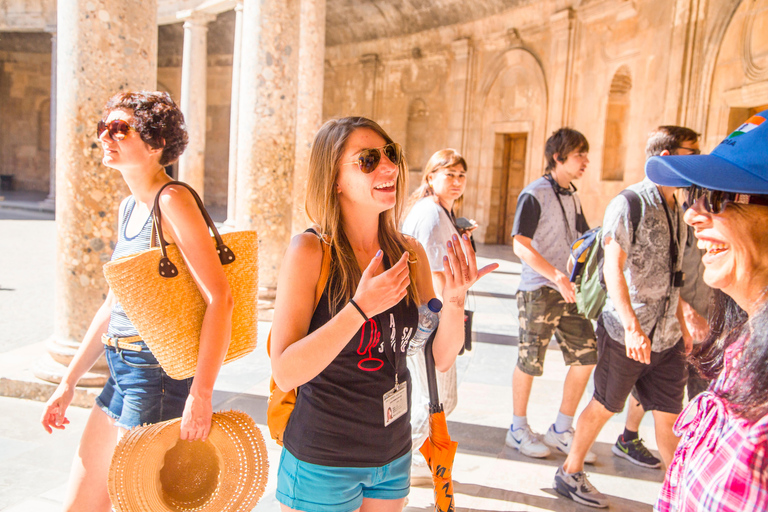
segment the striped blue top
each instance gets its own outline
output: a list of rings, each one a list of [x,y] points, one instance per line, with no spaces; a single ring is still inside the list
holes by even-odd
[[[131,238],[126,235],[126,227],[136,205],[136,200],[130,195],[122,203],[120,209],[123,214],[119,221],[118,232],[118,240],[111,258],[112,262],[118,258],[144,251],[150,247],[152,224],[152,217],[151,212],[146,220],[140,232]],[[119,302],[112,307],[108,331],[108,335],[122,337],[137,336],[138,332],[127,316]]]

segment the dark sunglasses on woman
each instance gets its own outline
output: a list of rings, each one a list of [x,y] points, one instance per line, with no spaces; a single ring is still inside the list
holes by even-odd
[[[100,120],[97,125],[97,137],[99,137],[106,131],[110,139],[114,141],[120,141],[124,139],[131,130],[135,131],[137,130],[124,120],[116,119],[107,123],[103,120]]]
[[[381,160],[382,153],[395,165],[399,165],[402,153],[401,146],[397,143],[393,142],[379,148],[373,148],[363,149],[359,154],[357,160],[351,162],[347,162],[341,165],[353,164],[357,164],[359,168],[363,173],[368,174],[374,171],[378,166]]]
[[[690,207],[703,197],[704,199],[704,207],[707,212],[714,214],[720,214],[728,203],[763,205],[768,205],[768,196],[719,191],[707,189],[693,184],[688,190],[687,200],[684,206],[686,209]]]

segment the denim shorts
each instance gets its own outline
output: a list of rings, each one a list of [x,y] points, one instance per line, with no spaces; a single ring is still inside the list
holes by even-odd
[[[110,376],[101,393],[96,399],[96,405],[115,421],[115,425],[126,429],[176,418],[182,415],[193,379],[175,380],[167,375],[144,342],[138,342],[133,345],[142,347],[141,353],[105,346],[105,355],[110,371]]]
[[[402,499],[409,494],[411,457],[410,452],[388,464],[377,467],[336,467],[313,464],[300,461],[283,447],[279,465],[276,498],[280,503],[295,510],[307,512],[351,512],[361,507],[364,498],[392,500]]]

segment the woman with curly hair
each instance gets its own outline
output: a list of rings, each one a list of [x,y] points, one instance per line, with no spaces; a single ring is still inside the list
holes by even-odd
[[[310,155],[306,209],[316,228],[294,237],[286,253],[280,270],[272,331],[272,368],[274,381],[282,391],[298,388],[296,403],[284,434],[276,494],[283,511],[298,510],[309,512],[401,511],[408,492],[411,460],[410,411],[410,379],[405,356],[418,324],[417,306],[435,297],[428,258],[418,241],[397,232],[406,192],[406,166],[399,147],[376,122],[358,116],[328,121],[316,135]],[[446,244],[442,316],[432,348],[437,368],[444,371],[451,367],[463,343],[463,305],[465,292],[476,280],[495,268],[494,264],[479,270],[468,237],[454,237]],[[325,243],[331,256],[329,278],[318,304],[313,303],[321,272],[323,249]]]
[[[710,155],[653,157],[645,164],[648,178],[661,185],[689,188],[685,222],[694,228],[699,248],[705,249],[703,280],[716,290],[714,309],[710,314],[710,334],[697,351],[693,361],[704,377],[716,379],[705,392],[697,395],[680,415],[675,425],[675,434],[681,438],[667,473],[655,510],[663,512],[768,510],[768,294],[768,230],[768,110],[754,116],[716,147]]]
[[[110,369],[110,375],[90,414],[71,471],[64,511],[109,512],[111,507],[107,486],[110,461],[119,439],[132,427],[181,417],[181,439],[205,440],[210,432],[213,386],[226,353],[230,338],[233,301],[229,286],[204,219],[190,190],[178,185],[165,186],[170,180],[163,167],[176,161],[187,145],[188,138],[182,113],[166,92],[119,92],[109,100],[98,124],[97,135],[104,153],[103,164],[120,172],[132,194],[121,202],[119,210],[118,240],[112,256],[112,260],[149,249],[152,230],[152,210],[157,193],[163,188],[159,198],[164,238],[178,247],[207,305],[203,322],[195,377],[183,380],[172,380],[160,366],[110,290],[103,304],[96,313],[62,381],[47,403],[40,422],[47,431],[66,428],[66,411],[72,400],[77,382],[104,353]]]

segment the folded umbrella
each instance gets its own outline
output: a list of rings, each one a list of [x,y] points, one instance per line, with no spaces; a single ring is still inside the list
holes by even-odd
[[[448,430],[444,411],[439,399],[434,358],[432,349],[435,333],[433,333],[424,347],[426,364],[426,370],[430,402],[430,416],[429,420],[430,430],[429,436],[420,449],[426,460],[432,472],[435,489],[435,512],[454,512],[452,469],[458,443],[451,440]]]

